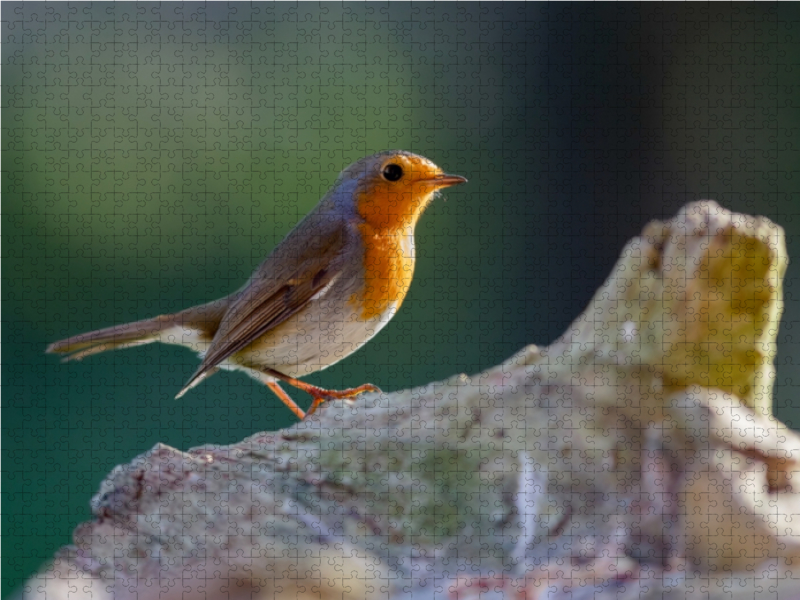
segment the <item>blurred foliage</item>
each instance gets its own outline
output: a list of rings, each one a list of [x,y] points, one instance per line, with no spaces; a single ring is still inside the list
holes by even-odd
[[[410,149],[471,180],[432,205],[417,230],[417,275],[401,312],[366,349],[307,380],[328,387],[347,387],[370,381],[389,391],[493,366],[527,343],[547,344],[565,330],[609,272],[624,243],[650,219],[671,216],[687,201],[710,196],[731,209],[768,216],[787,229],[791,256],[798,257],[798,96],[794,92],[800,41],[794,39],[800,8],[795,4],[587,4],[41,3],[2,3],[3,250],[3,596],[13,590],[60,546],[89,514],[87,501],[109,469],[162,442],[184,449],[204,443],[231,443],[260,430],[287,426],[292,416],[264,387],[238,374],[220,373],[179,401],[172,399],[198,362],[182,348],[153,345],[64,365],[42,353],[48,342],[76,333],[172,311],[219,297],[238,287],[283,235],[316,204],[341,169],[362,156],[387,148]],[[778,358],[777,416],[800,425],[792,394],[797,270],[790,267]]]

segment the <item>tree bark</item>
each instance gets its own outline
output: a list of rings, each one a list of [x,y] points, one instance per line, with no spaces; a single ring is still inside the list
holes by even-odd
[[[783,230],[766,219],[733,214],[708,200],[687,205],[672,221],[651,223],[625,248],[615,270],[570,329],[548,348],[527,347],[503,364],[470,378],[464,375],[399,393],[362,395],[353,402],[329,402],[308,419],[280,432],[260,433],[229,447],[206,446],[182,452],[161,444],[111,473],[92,502],[94,519],[77,528],[73,543],[24,588],[30,598],[393,598],[551,598],[800,598],[800,484],[800,437],[770,415],[777,330],[782,307],[781,285],[787,261]]]

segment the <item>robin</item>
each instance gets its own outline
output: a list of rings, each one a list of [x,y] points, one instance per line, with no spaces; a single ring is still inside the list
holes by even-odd
[[[410,286],[415,262],[414,229],[422,213],[440,189],[466,182],[462,176],[448,175],[426,158],[404,151],[386,151],[360,160],[344,170],[320,202],[265,259],[241,289],[224,298],[174,313],[85,333],[51,344],[46,352],[66,354],[65,361],[78,360],[100,352],[157,342],[186,346],[198,353],[203,362],[176,397],[178,398],[220,369],[240,370],[267,385],[301,420],[306,415],[279,384],[280,380],[313,396],[309,414],[327,399],[351,398],[365,391],[380,391],[371,383],[340,391],[322,389],[297,379],[323,369],[349,356],[377,334],[397,312]]]

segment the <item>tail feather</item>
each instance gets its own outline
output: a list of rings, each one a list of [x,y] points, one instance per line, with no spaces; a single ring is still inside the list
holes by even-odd
[[[78,360],[104,351],[125,348],[161,341],[161,333],[178,325],[199,333],[200,338],[211,340],[216,332],[230,302],[230,296],[207,304],[189,308],[177,313],[159,316],[130,323],[118,325],[74,336],[49,344],[46,353],[67,354],[63,361]],[[188,344],[177,340],[162,340],[168,343]]]
[[[47,349],[46,353],[65,354],[64,361],[80,360],[84,358],[104,351],[124,348],[151,343],[159,340],[161,332],[174,326],[178,323],[178,314],[164,315],[131,323],[114,326],[78,335],[52,343]]]
[[[218,329],[233,295],[204,305],[196,306],[174,314],[162,315],[152,318],[106,328],[74,336],[49,344],[46,353],[65,354],[63,361],[81,360],[86,357],[106,351],[131,347],[159,341],[187,346],[201,354],[204,352],[203,345],[211,342]],[[217,371],[217,367],[207,365],[200,368],[179,393],[179,397]],[[162,334],[176,327],[182,327],[184,331],[164,336]]]

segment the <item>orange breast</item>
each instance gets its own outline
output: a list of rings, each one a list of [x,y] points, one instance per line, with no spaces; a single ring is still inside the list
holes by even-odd
[[[378,232],[368,223],[362,223],[358,225],[365,247],[364,260],[365,280],[362,292],[351,296],[350,302],[354,304],[363,303],[361,316],[365,320],[379,317],[392,306],[399,307],[409,289],[413,276],[414,262],[413,247],[403,234],[396,232]]]

